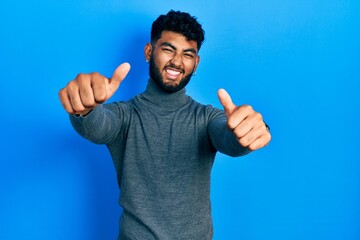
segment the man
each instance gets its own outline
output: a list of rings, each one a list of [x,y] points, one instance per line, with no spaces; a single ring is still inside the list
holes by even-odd
[[[185,94],[185,87],[198,66],[200,59],[198,53],[204,38],[204,31],[196,19],[187,13],[171,11],[166,15],[162,15],[153,22],[151,33],[151,43],[146,44],[144,51],[145,58],[149,65],[150,78],[145,92],[126,102],[102,104],[114,94],[130,69],[130,65],[126,63],[119,66],[110,79],[96,73],[79,75],[59,92],[60,99],[71,120],[74,127],[82,136],[96,143],[106,144],[111,154],[117,173],[118,182],[121,192],[120,201],[123,211],[120,221],[119,239],[211,239],[213,234],[210,200],[210,174],[216,152],[220,151],[231,156],[240,156],[263,147],[270,141],[271,136],[260,114],[256,112],[249,106],[236,106],[225,90],[219,90],[218,97],[225,111],[209,106],[201,105]]]

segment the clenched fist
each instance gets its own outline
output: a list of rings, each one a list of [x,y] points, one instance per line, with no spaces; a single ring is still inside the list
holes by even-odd
[[[251,150],[256,150],[263,147],[267,145],[271,139],[271,135],[267,128],[266,124],[264,122],[260,113],[254,111],[252,107],[248,105],[236,106],[232,101],[230,95],[223,89],[218,90],[218,97],[223,107],[227,117],[227,124],[229,129],[233,131],[239,142],[243,147],[247,147]]]
[[[116,91],[121,83],[124,79],[128,73],[130,69],[130,63],[123,63],[115,70],[111,78],[109,79],[102,75],[98,73],[84,74],[80,74],[73,80],[67,84],[67,86],[59,91],[59,97],[62,104],[65,110],[70,114],[78,114],[85,115],[88,113],[98,105],[104,102],[110,98]]]

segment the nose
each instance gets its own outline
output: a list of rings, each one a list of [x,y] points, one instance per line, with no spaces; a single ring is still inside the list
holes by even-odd
[[[173,57],[170,62],[175,65],[178,66],[180,66],[182,62],[182,55],[178,53],[175,53],[173,56]]]

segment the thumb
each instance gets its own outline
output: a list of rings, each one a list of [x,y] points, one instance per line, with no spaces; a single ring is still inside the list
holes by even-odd
[[[230,96],[227,92],[227,91],[223,89],[219,89],[218,92],[218,97],[220,101],[220,102],[224,108],[224,110],[227,116],[231,115],[234,110],[235,110],[236,106],[232,101],[231,97]]]
[[[117,67],[112,76],[109,80],[110,88],[111,92],[113,92],[114,93],[118,88],[122,81],[123,81],[130,70],[130,64],[126,62],[124,63],[123,63]]]

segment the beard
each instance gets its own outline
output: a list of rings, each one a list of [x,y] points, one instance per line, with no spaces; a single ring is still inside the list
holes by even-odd
[[[164,91],[168,93],[173,93],[179,91],[185,87],[189,82],[193,74],[194,70],[188,74],[184,76],[178,84],[165,83],[161,74],[161,71],[155,63],[153,57],[151,57],[149,64],[149,70],[150,78],[153,79],[156,84]],[[176,66],[170,65],[170,67],[177,68]]]

